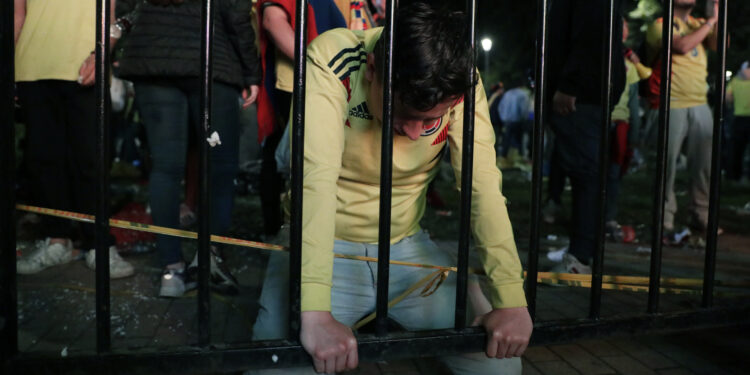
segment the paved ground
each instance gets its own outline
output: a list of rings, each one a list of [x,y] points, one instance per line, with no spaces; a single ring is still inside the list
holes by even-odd
[[[745,326],[673,334],[577,341],[562,345],[531,347],[523,358],[525,374],[745,374],[750,372],[750,329]],[[63,266],[53,267],[38,274],[18,277],[19,348],[24,352],[43,353],[52,357],[90,353],[95,349],[94,273],[80,260]],[[136,276],[111,282],[112,336],[114,349],[120,351],[145,347],[156,348],[190,345],[197,341],[195,293],[173,300],[156,298],[160,273],[154,253],[123,254],[137,269]],[[242,343],[250,340],[268,252],[233,247],[224,251],[231,269],[241,284],[240,295],[231,297],[218,295],[212,297],[211,339],[217,343]],[[717,261],[717,280],[750,282],[750,238],[747,234],[747,216],[723,212],[722,226],[729,230],[720,237]],[[538,322],[585,317],[588,310],[589,288],[539,286],[537,302]],[[608,243],[605,254],[605,274],[647,276],[650,262],[646,244],[622,244]],[[699,248],[664,248],[662,277],[702,278],[704,254]],[[448,374],[447,370],[434,360],[419,359],[363,364],[354,374]],[[602,317],[641,313],[646,310],[647,293],[617,290],[604,290],[602,300]],[[259,225],[257,198],[250,196],[237,199],[231,232],[235,237],[257,240]],[[454,233],[458,214],[429,209],[424,227],[433,232],[444,249],[455,250]],[[512,202],[511,216],[516,230],[527,228],[528,218],[514,216],[528,211],[528,203],[522,200],[529,192],[522,174],[506,174],[505,184]],[[660,311],[686,311],[699,307],[701,296],[695,292],[687,294],[663,294]],[[638,194],[631,192],[632,199],[621,206],[631,223],[648,221],[648,206]],[[563,222],[543,229],[543,252],[565,245]],[[145,202],[143,187],[114,184],[114,200]],[[717,288],[716,304],[727,305],[750,294],[748,289]],[[40,229],[23,219],[18,231],[19,249],[23,250]],[[527,234],[516,232],[522,262],[527,263]],[[191,259],[195,251],[195,241],[184,241],[185,259]],[[553,264],[541,253],[540,270],[549,269]],[[636,226],[637,238],[647,238],[645,224]],[[642,181],[645,192],[650,184]]]
[[[743,374],[750,368],[750,329],[729,328],[668,335],[582,341],[561,345],[532,347],[524,357],[524,374]],[[82,260],[67,265],[54,267],[32,276],[19,276],[19,316],[20,320],[19,345],[23,352],[43,352],[58,357],[64,351],[69,355],[91,352],[95,346],[94,297],[94,273],[87,268]],[[136,276],[111,282],[113,346],[116,350],[187,345],[196,342],[196,304],[194,294],[179,299],[169,300],[156,298],[160,270],[154,266],[155,256],[151,254],[125,255],[138,269]],[[249,340],[257,311],[257,304],[267,253],[235,248],[227,250],[227,256],[242,287],[240,295],[233,297],[214,295],[212,302],[212,339],[218,343],[241,343]],[[586,317],[589,288],[540,286],[538,294],[538,321]],[[611,244],[607,250],[606,270],[608,274],[646,275],[649,263],[649,256],[635,252],[635,246]],[[694,250],[666,248],[664,258],[664,276],[685,277],[699,277],[702,272],[703,252]],[[449,372],[431,360],[406,360],[387,363],[363,364],[356,374],[440,374]],[[645,311],[646,293],[606,290],[603,297],[602,313],[604,317]],[[724,280],[744,280],[750,269],[750,254],[742,247],[721,251],[718,261],[718,278]],[[662,305],[663,311],[679,311],[698,307],[700,295],[664,295]],[[734,298],[718,296],[718,304],[732,302]],[[193,243],[186,242],[186,253],[194,251]],[[455,248],[455,243],[439,242],[446,248]],[[541,267],[545,268],[551,264],[542,256]],[[724,237],[722,241],[736,242],[734,238]],[[738,290],[722,289],[722,293]],[[528,256],[522,250],[521,258]]]

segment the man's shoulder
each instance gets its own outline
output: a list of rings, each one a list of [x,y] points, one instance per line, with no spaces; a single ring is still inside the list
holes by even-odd
[[[341,63],[348,62],[359,61],[353,56],[365,56],[374,49],[374,44],[380,34],[382,28],[373,29],[364,31],[356,30],[351,30],[344,28],[337,28],[324,32],[312,41],[308,48],[308,54],[316,59],[332,68]]]

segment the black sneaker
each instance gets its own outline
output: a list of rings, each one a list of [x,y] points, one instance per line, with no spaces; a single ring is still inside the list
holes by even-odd
[[[229,295],[235,295],[239,293],[239,285],[236,279],[229,271],[217,248],[213,246],[211,247],[210,278],[210,287],[217,293]],[[188,267],[187,272],[197,280],[198,268],[197,251],[192,261]]]

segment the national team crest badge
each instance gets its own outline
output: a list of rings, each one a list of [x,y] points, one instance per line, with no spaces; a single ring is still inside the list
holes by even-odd
[[[420,136],[428,136],[432,135],[437,132],[440,128],[442,124],[442,118],[440,118],[430,124],[424,125],[423,126],[423,131]]]

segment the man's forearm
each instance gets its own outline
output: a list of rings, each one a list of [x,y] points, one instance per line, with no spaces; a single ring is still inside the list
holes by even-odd
[[[674,45],[673,47],[675,51],[681,54],[685,54],[689,52],[695,48],[706,39],[709,34],[713,28],[713,25],[709,24],[705,24],[694,32],[688,35],[682,36],[675,35],[673,39]]]
[[[17,43],[19,36],[25,21],[26,11],[26,0],[14,0],[14,45]]]
[[[280,6],[268,6],[263,11],[263,24],[262,26],[268,33],[277,49],[284,55],[293,60],[294,58],[294,44],[295,40],[294,31],[286,14]]]

